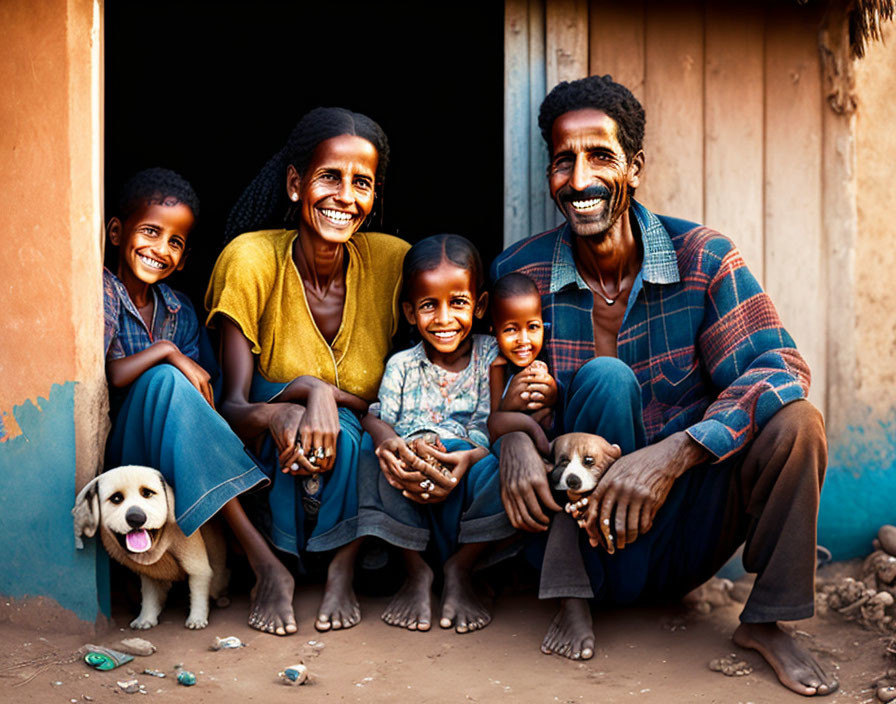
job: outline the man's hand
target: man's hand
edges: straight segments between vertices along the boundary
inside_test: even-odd
[[[618,459],[608,468],[584,506],[579,506],[573,515],[587,532],[592,546],[602,545],[610,554],[632,543],[651,528],[656,514],[666,500],[675,480],[691,467],[706,459],[707,451],[682,432]]]
[[[550,523],[550,516],[544,512],[544,507],[555,512],[562,510],[552,497],[545,464],[528,435],[521,432],[513,432],[503,436],[500,454],[501,497],[510,522],[515,528],[533,532],[547,531]]]

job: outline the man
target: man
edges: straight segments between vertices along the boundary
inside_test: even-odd
[[[592,495],[568,516],[553,498],[541,458],[525,433],[505,435],[500,450],[502,497],[511,522],[519,529],[547,533],[540,596],[562,600],[541,649],[576,659],[593,657],[594,635],[588,598],[615,604],[680,597],[713,575],[742,542],[744,566],[758,576],[733,637],[738,645],[759,651],[786,687],[805,695],[832,693],[839,684],[776,623],[810,617],[814,609],[815,536],[818,499],[827,459],[822,417],[806,399],[810,373],[772,305],[730,241],[706,227],[653,214],[632,198],[644,172],[644,110],[631,93],[608,76],[595,76],[555,86],[540,108],[539,125],[549,150],[548,186],[566,224],[513,245],[494,262],[493,277],[517,270],[533,278],[542,294],[550,368],[561,388],[555,431],[588,432],[606,439],[604,450],[622,456],[604,473]],[[507,392],[537,399],[542,389],[520,384]]]

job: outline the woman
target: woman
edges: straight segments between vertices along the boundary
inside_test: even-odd
[[[253,443],[271,481],[269,538],[276,548],[289,552],[338,550],[329,567],[325,593],[315,626],[320,630],[351,627],[361,618],[352,586],[354,561],[357,551],[357,471],[361,434],[360,419],[375,396],[397,324],[402,260],[409,245],[385,234],[358,232],[372,211],[388,160],[388,142],[380,127],[368,117],[339,108],[316,108],[300,119],[284,148],[270,160],[237,202],[228,221],[228,235],[244,232],[227,245],[218,260],[206,296],[209,324],[220,328],[224,385],[221,411],[244,442]],[[238,501],[231,501],[224,512],[244,546],[257,579],[249,622],[255,628],[283,635],[296,630],[292,604],[294,580],[247,518]],[[285,216],[293,229],[257,230]],[[306,521],[317,519],[307,536]]]

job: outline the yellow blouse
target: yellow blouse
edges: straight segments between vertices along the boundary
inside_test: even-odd
[[[227,245],[216,262],[205,298],[208,325],[212,326],[216,315],[224,314],[235,322],[252,345],[252,352],[257,355],[257,369],[268,382],[287,382],[301,375],[311,375],[371,402],[375,399],[399,316],[402,262],[409,244],[398,238],[380,233],[357,232],[347,243],[346,297],[341,325],[332,343],[328,344],[316,326],[306,300],[304,286],[292,258],[292,247],[298,233],[294,230],[267,230],[241,234]]]

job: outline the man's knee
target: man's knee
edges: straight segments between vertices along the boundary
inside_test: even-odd
[[[816,464],[820,482],[823,478],[827,462],[827,444],[824,420],[821,413],[813,404],[806,400],[798,400],[784,406],[771,418],[755,441],[766,445],[774,452],[780,452],[802,459],[798,464],[804,467],[807,462]],[[800,471],[800,467],[794,467],[794,471]]]
[[[640,386],[633,372],[629,366],[617,358],[613,357],[596,357],[585,364],[576,372],[570,387],[570,396],[580,393],[592,394],[596,393],[600,394],[605,398],[622,399],[630,397],[640,397]]]

